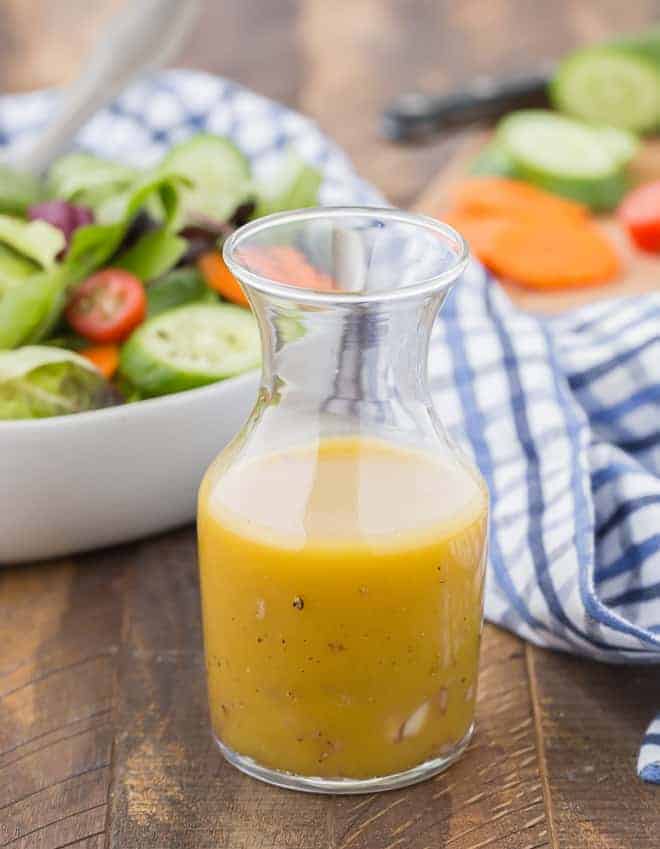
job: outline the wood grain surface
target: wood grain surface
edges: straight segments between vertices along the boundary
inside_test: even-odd
[[[361,797],[327,798],[270,788],[241,775],[222,761],[210,737],[204,686],[194,532],[186,529],[154,539],[61,562],[4,570],[0,573],[0,845],[20,849],[409,849],[657,849],[660,838],[660,794],[634,778],[634,764],[643,728],[660,702],[660,675],[657,670],[613,668],[537,649],[494,627],[486,627],[480,680],[477,734],[463,759],[444,775],[411,789]],[[378,139],[378,114],[390,97],[408,88],[445,89],[479,72],[517,72],[553,59],[574,44],[642,26],[658,13],[657,0],[587,0],[583,2],[382,0],[207,0],[202,20],[180,63],[223,73],[309,113],[348,150],[361,172],[380,186],[394,202],[438,210],[451,175],[459,171],[479,138],[472,133],[440,138],[424,148],[399,148]],[[4,0],[0,7],[0,84],[4,90],[24,89],[71,80],[99,25],[120,2]]]

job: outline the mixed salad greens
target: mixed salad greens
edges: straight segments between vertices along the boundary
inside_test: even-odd
[[[240,290],[223,263],[218,245],[234,229],[252,218],[277,211],[317,205],[321,174],[292,153],[285,154],[279,175],[265,186],[254,178],[248,160],[229,139],[201,133],[173,148],[156,167],[145,172],[84,153],[72,153],[58,160],[43,180],[0,167],[0,419],[37,418],[72,413],[184,390],[233,376],[259,365],[260,345],[256,326]]]

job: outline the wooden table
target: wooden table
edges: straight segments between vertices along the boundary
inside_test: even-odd
[[[20,849],[333,849],[544,849],[657,849],[660,841],[660,793],[635,779],[634,764],[643,728],[660,702],[660,675],[657,670],[608,667],[537,649],[494,627],[486,627],[478,707],[479,729],[464,759],[445,775],[409,790],[363,797],[333,798],[300,795],[260,785],[225,765],[211,742],[205,699],[194,532],[187,528],[152,540],[54,563],[4,570],[0,575],[0,845]],[[382,0],[207,0],[203,19],[181,63],[226,74],[311,114],[345,146],[362,172],[399,204],[411,204],[462,142],[461,137],[443,138],[425,148],[400,149],[378,140],[378,112],[391,95],[414,86],[438,89],[485,70],[520,71],[579,42],[642,26],[657,12],[656,0],[553,2]],[[0,9],[0,88],[26,88],[70,79],[101,21],[118,2],[4,0]]]

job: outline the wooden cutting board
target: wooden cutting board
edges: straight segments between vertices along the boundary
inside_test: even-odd
[[[622,257],[623,273],[619,279],[608,284],[547,294],[526,290],[504,281],[503,285],[514,301],[524,308],[532,311],[555,313],[600,299],[653,291],[660,292],[660,255],[646,254],[635,249],[613,214],[598,216],[602,226],[611,237]],[[447,166],[442,169],[414,206],[416,210],[441,218],[443,210],[447,208],[452,185],[467,175],[470,164],[491,135],[484,131],[470,131],[465,134],[465,139]],[[660,139],[645,143],[632,165],[632,182],[636,184],[660,178]]]

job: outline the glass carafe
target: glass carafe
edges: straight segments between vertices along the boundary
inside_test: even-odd
[[[361,793],[404,786],[436,774],[457,759],[470,740],[474,719],[487,529],[487,492],[478,472],[450,441],[434,410],[426,380],[430,332],[440,305],[468,262],[466,246],[456,231],[432,219],[389,209],[348,207],[305,210],[262,218],[239,229],[224,245],[224,259],[245,290],[260,327],[263,351],[262,379],[256,405],[244,428],[208,469],[200,491],[198,520],[202,601],[208,688],[214,737],[227,760],[250,775],[282,786],[318,792]]]

